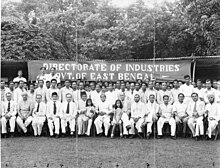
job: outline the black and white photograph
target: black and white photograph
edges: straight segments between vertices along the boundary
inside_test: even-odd
[[[6,168],[220,168],[220,0],[1,0],[1,83],[0,116],[0,168]]]

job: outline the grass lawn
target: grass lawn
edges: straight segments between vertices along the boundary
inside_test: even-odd
[[[135,138],[133,139],[121,139],[117,138],[113,139],[102,137],[101,138],[93,137],[69,138],[70,137],[56,139],[47,137],[18,137],[14,138],[1,139],[1,168],[12,167],[30,168],[35,167],[42,168],[46,167],[57,168],[63,167],[64,168],[129,168],[192,168],[209,168],[213,167],[220,168],[220,140],[214,141],[195,141],[189,138],[185,139],[179,138],[176,140],[172,140],[168,137],[161,139],[152,139],[148,140]]]

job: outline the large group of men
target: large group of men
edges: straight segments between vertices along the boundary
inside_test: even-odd
[[[214,80],[212,81],[208,79],[204,82],[199,79],[192,83],[189,75],[184,75],[184,81],[176,80],[172,82],[158,82],[154,80],[138,80],[134,82],[128,81],[104,82],[100,81],[92,82],[80,80],[72,81],[68,79],[62,82],[56,72],[56,68],[51,68],[51,74],[46,74],[46,68],[42,66],[40,75],[38,75],[35,83],[28,82],[22,75],[22,71],[18,70],[18,76],[8,83],[1,81],[1,98],[0,111],[1,131],[2,137],[14,137],[16,123],[25,136],[30,125],[33,129],[34,136],[41,136],[44,124],[48,125],[50,137],[64,137],[67,133],[66,128],[69,127],[71,136],[80,135],[90,136],[92,125],[94,125],[95,131],[98,136],[108,136],[110,128],[112,124],[112,115],[114,115],[114,108],[116,100],[122,101],[122,114],[119,119],[121,121],[123,133],[122,137],[127,138],[132,138],[136,135],[142,138],[145,136],[148,140],[152,133],[157,134],[157,138],[162,138],[164,124],[166,123],[170,125],[171,138],[175,140],[177,129],[182,132],[182,136],[186,137],[186,130],[189,129],[192,136],[196,140],[203,138],[212,139],[214,134],[218,134],[220,117],[220,81]],[[205,118],[208,124],[207,129],[204,128]],[[88,113],[94,113],[94,115],[88,115]]]

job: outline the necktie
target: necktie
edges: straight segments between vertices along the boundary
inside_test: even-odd
[[[133,96],[133,89],[131,93],[132,93]]]
[[[193,112],[196,112],[196,101],[194,107]]]
[[[10,102],[9,100],[8,105],[7,111],[10,112]]]
[[[40,103],[38,103],[37,110],[38,113],[39,111],[39,107]]]
[[[69,103],[68,101],[67,107],[66,114],[69,114]]]
[[[54,104],[54,111],[53,109],[54,115],[56,115],[57,110],[55,101]]]

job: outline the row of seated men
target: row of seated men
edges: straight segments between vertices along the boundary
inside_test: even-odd
[[[185,135],[187,125],[189,128],[194,139],[198,140],[205,135],[207,139],[211,139],[212,135],[216,133],[217,128],[220,118],[220,109],[219,105],[215,100],[215,95],[211,93],[207,95],[208,103],[203,102],[199,98],[198,93],[191,93],[191,100],[185,101],[184,102],[185,96],[182,92],[178,94],[178,101],[172,104],[171,105],[169,95],[163,95],[163,103],[158,104],[154,94],[149,95],[149,100],[147,103],[143,103],[139,93],[135,94],[132,100],[127,99],[124,92],[119,92],[119,99],[108,100],[106,93],[101,93],[99,97],[96,98],[95,102],[87,96],[86,92],[80,92],[81,98],[79,101],[74,101],[72,93],[66,93],[65,98],[66,101],[60,102],[57,92],[52,92],[51,96],[51,100],[46,103],[42,100],[42,94],[36,94],[36,102],[33,103],[28,97],[28,92],[22,92],[21,95],[22,99],[17,103],[12,100],[12,95],[9,91],[6,95],[6,100],[1,103],[1,121],[3,138],[7,136],[7,122],[9,122],[11,136],[13,137],[15,129],[15,122],[20,127],[24,134],[27,134],[27,127],[31,124],[34,131],[34,136],[40,136],[42,133],[42,128],[45,122],[45,120],[48,125],[50,137],[60,137],[60,125],[61,127],[61,135],[66,136],[66,127],[70,126],[70,135],[73,136],[76,134],[90,136],[92,123],[95,125],[97,135],[101,136],[102,135],[108,136],[111,125],[113,126],[111,133],[112,139],[115,135],[115,126],[119,124],[120,137],[128,137],[133,138],[135,134],[142,138],[143,136],[143,127],[146,126],[146,136],[148,140],[152,132],[152,127],[153,123],[156,123],[157,129],[157,137],[162,138],[163,129],[164,123],[168,123],[171,128],[171,138],[176,140],[176,128],[179,124],[183,123],[183,135]],[[204,130],[204,119],[206,119],[208,124],[207,130]]]

